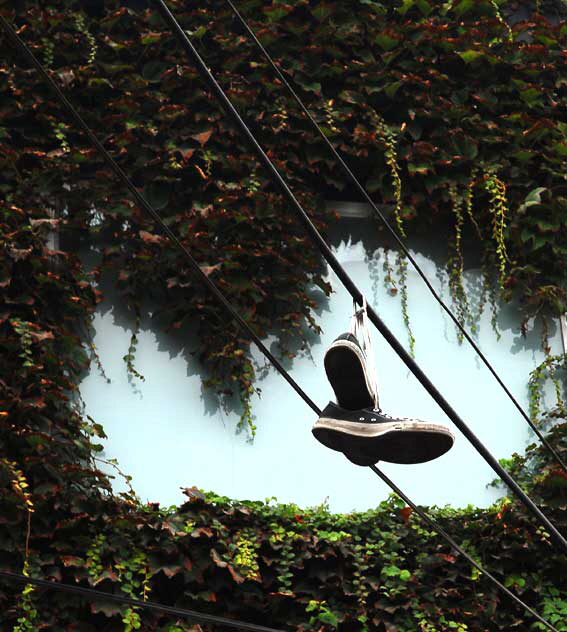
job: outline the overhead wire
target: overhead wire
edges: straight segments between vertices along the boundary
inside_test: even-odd
[[[174,36],[237,128],[253,148],[260,162],[289,203],[291,207],[325,260],[358,305],[363,305],[363,295],[344,269],[309,217],[277,169],[271,161],[218,82],[167,5],[164,0],[151,0],[171,29]],[[509,473],[505,470],[468,426],[460,417],[400,343],[372,307],[368,305],[367,309],[370,320],[408,368],[445,413],[525,507],[549,532],[554,541],[567,553],[567,541],[559,531],[522,489]]]
[[[325,134],[309,110],[266,49],[262,44],[248,23],[231,0],[226,0],[233,13],[245,30],[249,37],[253,41],[275,73],[302,111],[350,181],[383,224],[412,265],[436,301],[450,318],[463,336],[471,346],[521,415],[544,446],[567,474],[567,465],[545,436],[529,416],[508,388],[500,376],[463,325],[437,292],[408,248],[386,217],[372,199],[365,188],[340,155],[334,145]]]
[[[49,84],[61,102],[75,121],[85,132],[95,147],[113,169],[115,173],[131,192],[136,193],[135,198],[144,210],[153,209],[151,214],[160,227],[163,222],[160,216],[137,190],[123,171],[114,161],[92,131],[58,87],[49,74],[27,46],[15,32],[5,18],[0,14],[0,23],[14,45],[23,52]],[[207,615],[150,602],[138,601],[92,589],[28,577],[26,575],[0,571],[0,577],[23,583],[28,583],[56,590],[79,593],[85,595],[95,595],[99,598],[173,614],[196,617],[213,617],[218,621],[222,620],[224,625],[236,625],[236,623],[213,615]],[[384,474],[375,466],[370,467],[396,493],[428,524],[479,570],[509,596],[536,618],[552,632],[559,631],[515,595],[492,575],[476,562],[433,520],[421,509],[417,506]],[[286,374],[286,379],[299,395],[302,391],[281,365],[276,365],[277,370]],[[272,628],[261,628],[253,624],[238,622],[241,629],[272,630]],[[322,412],[309,398],[303,398],[318,416]],[[174,233],[165,226],[166,235],[176,244],[180,243]],[[253,333],[242,318],[236,320],[249,334]],[[187,249],[181,245],[182,252],[194,261]],[[216,289],[215,296],[220,292],[211,281],[207,286],[213,285]],[[273,357],[269,353],[265,355],[271,362]],[[264,353],[265,346],[261,345],[260,350]],[[243,625],[256,627],[242,627]],[[232,307],[228,312],[232,313]],[[221,301],[225,307],[225,302]]]
[[[29,584],[54,591],[65,592],[80,595],[93,601],[99,599],[107,602],[120,604],[156,612],[171,616],[187,618],[199,623],[220,625],[252,632],[285,632],[280,629],[218,616],[178,607],[169,606],[152,601],[144,601],[85,587],[31,577],[20,573],[14,573],[0,570],[0,577],[21,584]]]

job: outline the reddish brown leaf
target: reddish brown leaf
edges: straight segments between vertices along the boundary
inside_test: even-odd
[[[402,508],[399,512],[402,518],[406,524],[408,523],[411,515],[413,511],[411,507],[404,507],[406,508]]]
[[[213,130],[212,129],[201,133],[190,136],[197,141],[203,146],[207,143],[210,138],[212,134]]]
[[[200,266],[200,268],[205,275],[208,276],[221,267],[221,264],[216,264],[212,266]]]
[[[143,230],[139,230],[139,235],[144,242],[147,243],[156,243],[154,244],[160,243],[163,239],[161,236],[155,235]]]
[[[54,339],[54,334],[50,331],[41,331],[39,332],[30,332],[30,334],[32,338],[35,342],[41,342],[45,340],[52,339]]]

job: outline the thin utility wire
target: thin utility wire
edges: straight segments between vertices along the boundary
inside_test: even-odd
[[[364,187],[340,155],[334,146],[324,133],[319,125],[278,66],[265,48],[261,43],[252,29],[231,0],[226,0],[232,11],[278,77],[310,122],[315,130],[339,164],[346,176],[377,215],[403,252],[425,284],[433,297],[450,318],[496,380],[516,408],[548,451],[560,465],[565,473],[567,473],[567,466],[561,457],[518,402],[476,343],[452,311],[441,298],[403,241],[374,202]]]
[[[182,617],[200,623],[220,625],[252,632],[285,632],[279,629],[208,614],[192,610],[165,605],[150,601],[144,601],[109,593],[91,588],[82,587],[64,583],[33,578],[22,574],[3,571],[0,571],[0,577],[10,581],[22,584],[29,584],[50,590],[77,594],[83,596],[91,601],[100,600],[157,612],[175,617]]]
[[[110,155],[99,140],[74,107],[68,100],[43,66],[37,59],[25,43],[15,32],[4,17],[0,15],[0,22],[12,43],[29,59],[38,71],[49,84],[74,121],[85,133],[91,142],[100,153],[110,168],[128,189],[140,207],[152,218],[165,234],[183,254],[189,262],[191,267],[197,276],[238,324],[250,337],[280,373],[313,410],[317,407],[308,396],[290,377],[282,365],[268,349],[257,335],[235,309],[224,295],[202,270],[189,251],[167,225],[153,207],[138,190],[122,169]]]
[[[319,251],[358,305],[363,305],[363,295],[339,262],[279,172],[268,157],[193,45],[191,41],[163,0],[151,0],[172,30],[173,34],[237,128],[250,144],[256,153],[260,162],[268,172],[271,178],[287,200]],[[542,523],[555,541],[567,554],[567,541],[558,530],[522,489],[513,478],[499,463],[445,399],[369,304],[368,315],[370,320],[422,385],[447,415],[526,508]]]
[[[105,148],[98,142],[94,134],[64,96],[46,71],[4,18],[0,14],[0,24],[10,36],[11,41],[21,49],[49,83],[54,90],[61,102],[77,122],[81,121],[80,125],[96,148],[105,158],[112,160]],[[422,510],[414,504],[383,474],[373,465],[372,468],[391,488],[397,494],[414,509],[416,513],[454,547],[454,540],[448,538],[447,534]],[[63,586],[61,590],[85,593],[84,591],[99,593],[99,591],[46,581],[12,573],[0,572],[0,576],[7,578],[16,578],[23,583],[33,583],[38,586],[47,583],[49,588],[56,590],[58,586]],[[479,565],[475,563],[476,567],[500,588],[501,588],[553,632],[558,632],[555,628],[536,613],[526,604],[518,598]],[[302,390],[286,371],[282,368],[287,380],[297,393],[301,394]],[[119,167],[117,174],[122,181],[132,190],[133,186],[124,172]],[[320,416],[321,410],[309,399],[308,404],[316,414]],[[153,603],[154,607],[167,608],[171,613],[171,607]],[[239,324],[249,331],[247,324],[242,325],[239,319]],[[101,593],[105,598],[112,597],[105,593]],[[149,602],[140,602],[142,608]],[[183,254],[189,254],[183,247]],[[271,362],[271,355],[265,355]],[[167,233],[169,238],[171,233],[168,228]],[[128,598],[118,597],[123,600]],[[177,242],[176,237],[172,241]],[[263,345],[259,349],[264,350]]]

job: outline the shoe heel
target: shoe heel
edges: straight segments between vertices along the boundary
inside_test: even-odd
[[[351,410],[356,410],[373,406],[373,399],[367,387],[363,368],[359,359],[355,353],[347,348],[339,346],[329,349],[325,356],[324,364],[327,377],[335,393],[339,406]]]

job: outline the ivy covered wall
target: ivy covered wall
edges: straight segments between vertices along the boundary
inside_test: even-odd
[[[160,306],[155,319],[165,328],[198,327],[202,360],[213,376],[211,384],[221,395],[234,390],[244,403],[243,425],[251,424],[245,408],[255,380],[246,340],[229,324],[168,245],[108,173],[96,153],[66,119],[45,84],[3,40],[0,68],[0,248],[0,338],[3,350],[0,371],[0,565],[57,580],[80,581],[129,594],[297,629],[490,630],[529,629],[533,622],[475,575],[406,511],[391,501],[368,515],[332,516],[325,512],[206,500],[192,490],[189,504],[169,512],[139,505],[132,495],[114,497],[95,460],[104,428],[81,414],[75,386],[96,352],[89,344],[89,323],[99,297],[95,281],[110,274],[136,318],[148,299]],[[294,4],[242,2],[263,42],[289,72],[327,132],[379,202],[391,203],[399,229],[409,232],[441,227],[448,232],[455,306],[467,320],[466,297],[460,289],[462,240],[475,241],[488,269],[496,270],[499,283],[485,292],[517,293],[528,316],[563,312],[565,296],[566,27],[559,4],[405,1],[391,4],[365,0],[336,3],[303,0]],[[21,2],[0,6],[129,174],[220,287],[262,335],[276,330],[282,343],[317,325],[308,291],[315,284],[327,291],[322,263],[244,145],[226,122],[156,15],[141,2]],[[342,178],[221,3],[170,3],[231,96],[321,228],[335,219],[324,212],[323,193],[344,194]],[[565,566],[543,533],[511,502],[496,508],[439,515],[459,540],[550,620],[565,629]],[[0,620],[6,629],[129,630],[139,627],[142,613],[1,585]],[[528,464],[514,464],[556,524],[565,527],[565,477],[533,448]],[[554,445],[566,454],[562,398],[547,420]],[[84,244],[100,251],[101,265],[89,273],[73,250]],[[563,358],[551,358],[531,382],[554,370],[560,396]],[[143,630],[191,629],[162,619],[143,618]],[[61,231],[62,251],[48,251],[44,233],[56,224]],[[527,18],[509,27],[503,18],[520,6]],[[125,363],[135,379],[135,334]]]

